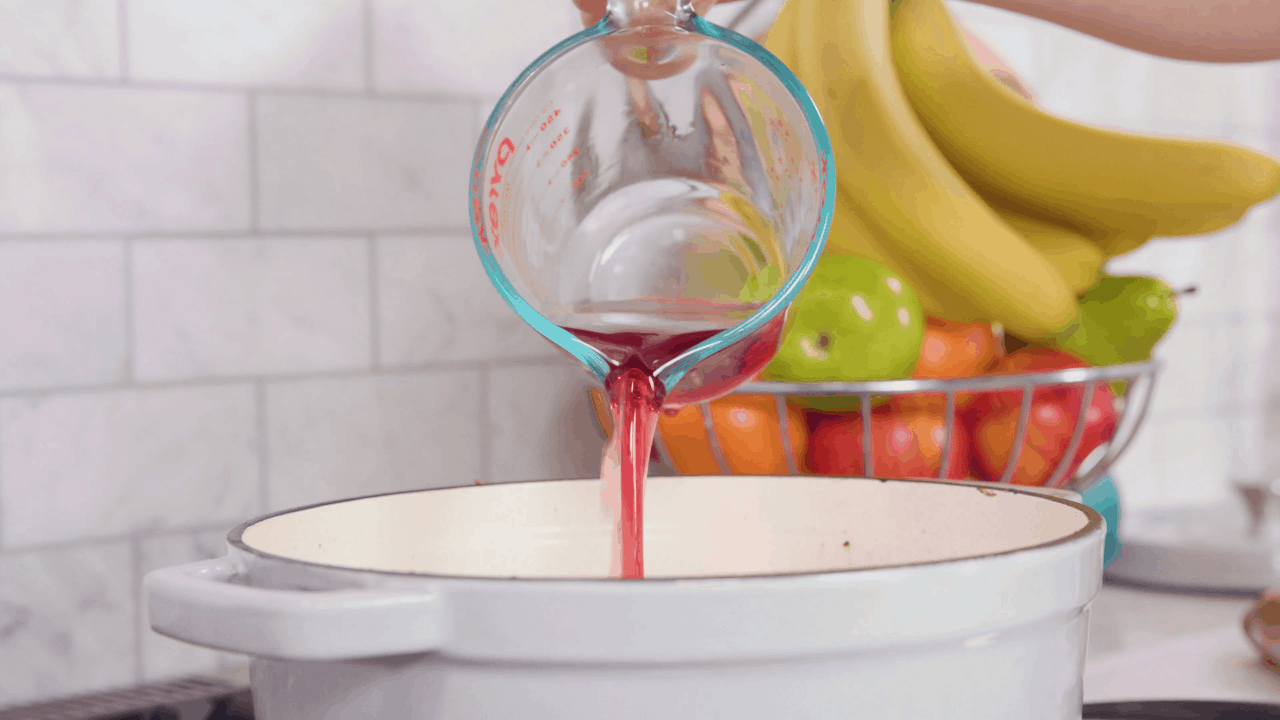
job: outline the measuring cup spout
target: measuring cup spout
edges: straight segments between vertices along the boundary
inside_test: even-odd
[[[691,20],[695,12],[692,0],[607,0],[604,21],[613,29],[636,28],[643,26],[682,26]]]

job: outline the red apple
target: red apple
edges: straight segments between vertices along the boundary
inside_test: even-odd
[[[1067,450],[1078,419],[1083,388],[1071,388],[1075,393],[1060,393],[1041,396],[1038,391],[1032,404],[1023,445],[1010,481],[1014,484],[1040,486],[1048,481]],[[988,396],[969,414],[972,452],[976,468],[984,479],[1000,480],[1010,459],[1017,429],[1020,406],[993,401]],[[1114,407],[1115,396],[1107,385],[1098,385],[1085,414],[1085,426],[1079,446],[1062,481],[1069,480],[1082,461],[1099,446],[1113,437],[1118,423],[1118,414]]]
[[[1069,369],[1088,367],[1086,362],[1072,353],[1056,349],[1028,347],[1001,357],[987,375],[996,375],[1047,372]],[[979,392],[965,403],[965,410],[971,415],[987,413],[996,408],[1012,407],[1017,408],[1021,405],[1023,392],[1019,389]],[[1033,401],[1046,401],[1053,398],[1074,399],[1078,405],[1083,390],[1078,386],[1054,386],[1038,389],[1033,394]]]
[[[917,398],[895,398],[872,412],[872,448],[874,460],[870,475],[881,478],[938,478],[945,435],[945,406],[940,395],[935,402]],[[860,413],[838,416],[826,416],[817,423],[811,436],[808,457],[811,472],[826,475],[861,476],[866,475],[863,448],[863,423]],[[968,477],[968,441],[963,424],[958,419],[953,428],[954,437],[950,447],[947,477],[958,479]]]

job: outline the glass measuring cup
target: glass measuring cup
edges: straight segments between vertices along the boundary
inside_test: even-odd
[[[796,77],[761,45],[698,17],[687,0],[609,0],[604,19],[545,52],[516,79],[490,115],[475,153],[470,192],[473,235],[485,269],[502,296],[533,328],[580,360],[604,384],[626,364],[639,362],[666,390],[666,406],[679,406],[724,394],[756,374],[773,355],[788,306],[816,263],[824,244],[835,200],[834,165],[828,135],[815,106]]]

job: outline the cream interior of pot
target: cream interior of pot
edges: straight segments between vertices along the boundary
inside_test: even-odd
[[[1064,539],[1087,528],[1089,517],[1080,507],[1053,499],[991,487],[972,487],[931,482],[793,477],[682,477],[651,477],[646,486],[644,517],[646,577],[671,578],[814,572],[888,566],[974,557],[1028,548]],[[289,512],[253,524],[244,531],[242,541],[252,549],[289,559],[367,570],[462,576],[538,578],[605,578],[610,573],[612,517],[598,480],[571,480],[450,488],[358,499]]]

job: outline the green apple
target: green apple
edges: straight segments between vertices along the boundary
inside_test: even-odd
[[[775,356],[763,374],[770,379],[794,382],[866,381],[909,377],[914,371],[924,339],[925,319],[915,292],[885,265],[862,258],[840,255],[826,255],[820,261],[815,271],[791,305],[787,327]],[[836,411],[850,408],[851,399],[812,397],[805,404],[815,409]]]

